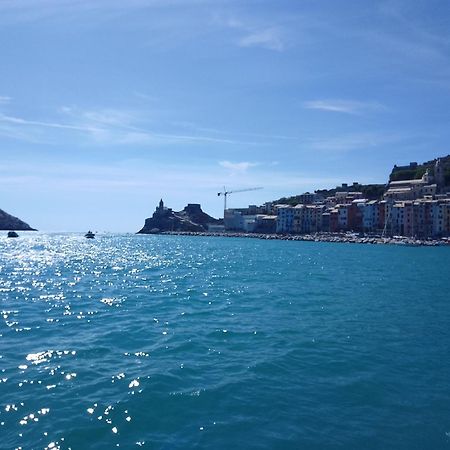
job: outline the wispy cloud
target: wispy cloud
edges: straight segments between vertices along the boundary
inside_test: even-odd
[[[303,103],[304,108],[308,109],[342,113],[359,115],[366,112],[375,111],[386,110],[386,107],[377,102],[366,102],[350,100],[328,99],[326,100],[317,100],[307,101]]]
[[[241,174],[246,172],[252,167],[258,166],[260,164],[253,162],[233,162],[225,160],[226,161],[220,161],[219,164],[222,167],[231,171],[232,172]]]
[[[238,46],[247,48],[256,47],[280,52],[284,50],[286,46],[283,26],[265,21],[262,23],[256,23],[253,21],[242,18],[231,17],[225,18],[216,15],[214,22],[217,25],[235,30],[240,34],[240,37],[235,41]]]
[[[146,93],[138,91],[134,91],[133,94],[136,97],[147,102],[156,102],[159,100],[156,96],[150,95]]]
[[[310,148],[317,151],[332,152],[342,152],[371,149],[383,145],[403,141],[412,137],[409,135],[407,136],[399,134],[385,133],[353,133],[345,135],[322,138],[313,138],[306,141],[306,145]]]
[[[216,136],[229,136],[231,135],[235,137],[256,139],[258,144],[262,142],[259,141],[267,142],[268,141],[298,141],[300,137],[292,135],[275,134],[269,134],[240,131],[233,131],[208,127],[205,127],[195,123],[187,121],[173,121],[172,124],[176,126],[191,131],[189,132],[207,133]],[[252,142],[255,144],[257,142]]]
[[[203,133],[163,132],[155,131],[148,128],[143,124],[134,125],[135,122],[139,122],[139,114],[123,110],[102,109],[81,111],[71,107],[62,107],[59,112],[64,116],[58,120],[32,120],[0,113],[0,135],[21,139],[47,142],[60,139],[61,135],[55,135],[43,132],[51,129],[75,133],[89,143],[94,143],[102,145],[122,145],[126,144],[153,145],[164,145],[176,143],[181,144],[209,143],[234,145],[238,144],[255,145],[261,145],[256,142],[243,141],[232,138],[234,137],[220,136]]]
[[[152,177],[148,176],[150,166],[147,160],[130,160],[122,163],[110,161],[100,165],[89,162],[83,163],[49,163],[45,161],[30,163],[13,159],[0,164],[0,187],[16,189],[31,189],[39,191],[58,190],[77,192],[81,190],[96,192],[126,191],[135,194],[144,190],[168,193],[179,198],[182,190],[186,202],[199,195],[208,197],[211,204],[217,200],[216,194],[223,184],[233,186],[233,188],[260,186],[264,187],[264,191],[249,192],[250,197],[263,197],[267,200],[275,199],[279,192],[294,193],[309,189],[333,185],[345,179],[345,174],[340,174],[336,177],[317,176],[300,172],[294,173],[276,169],[272,166],[265,167],[261,164],[261,170],[247,173],[245,179],[239,179],[239,185],[232,174],[223,175],[222,164],[210,164],[200,167],[191,167],[188,171],[184,164],[164,164],[151,162]],[[243,163],[252,166],[257,163]],[[229,163],[234,166],[242,163]]]
[[[433,20],[431,10],[430,15],[422,13],[426,10],[418,6],[420,2],[412,2],[408,0],[385,0],[375,4],[373,14],[378,17],[378,21],[382,21],[382,29],[375,20],[368,26],[351,28],[346,34],[348,38],[352,36],[355,41],[363,43],[368,50],[371,56],[376,58],[377,68],[402,71],[401,84],[412,77],[416,77],[418,73],[426,74],[427,78],[434,78],[445,73],[447,78],[450,73],[450,61],[448,57],[450,49],[450,41],[445,22],[440,20]],[[445,15],[444,8],[436,17]],[[448,16],[448,6],[445,7]]]
[[[8,96],[0,96],[0,105],[9,104],[11,102],[12,98]]]
[[[268,28],[266,29],[258,30],[250,33],[240,38],[238,42],[239,46],[244,47],[259,47],[280,52],[284,50],[285,45],[281,37],[280,29],[274,28]]]
[[[40,0],[38,7],[35,0],[23,0],[19,1],[11,0],[2,0],[0,3],[0,21],[19,22],[30,22],[45,19],[59,19],[72,20],[80,15],[85,15],[97,16],[97,20],[101,20],[108,17],[108,13],[113,17],[128,10],[136,10],[152,8],[169,8],[175,6],[184,6],[188,3],[195,4],[202,3],[202,0],[129,0],[125,1],[119,0],[98,0],[91,2],[83,0]],[[208,1],[204,0],[203,3]]]
[[[90,132],[95,131],[99,131],[99,129],[94,127],[82,126],[73,125],[61,123],[40,121],[23,119],[23,118],[11,116],[0,114],[0,122],[4,122],[15,125],[32,126],[48,128],[53,128],[70,130],[79,131],[88,131]]]

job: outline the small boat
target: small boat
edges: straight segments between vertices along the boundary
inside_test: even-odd
[[[7,235],[8,238],[16,238],[20,236],[14,231],[9,231]]]
[[[95,234],[91,231],[89,231],[85,234],[85,238],[92,239],[96,238],[95,237]]]

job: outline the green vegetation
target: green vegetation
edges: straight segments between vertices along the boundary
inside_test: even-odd
[[[376,200],[381,199],[386,188],[385,184],[370,184],[366,185],[358,184],[353,184],[346,187],[341,186],[331,189],[326,189],[316,190],[315,193],[325,198],[333,196],[338,192],[362,192],[364,198],[371,200]],[[285,204],[289,205],[294,206],[300,203],[301,195],[296,195],[294,196],[281,198],[275,201],[276,204]]]
[[[375,200],[380,199],[383,195],[385,191],[386,187],[384,184],[369,184],[365,185],[357,183],[344,187],[342,186],[327,190],[326,189],[314,191],[317,193],[325,197],[334,196],[338,192],[362,192],[364,198],[371,200]]]
[[[274,202],[276,204],[283,204],[287,205],[294,206],[300,203],[300,196],[298,195],[290,197],[283,197],[279,199]]]
[[[390,176],[390,181],[401,181],[415,179],[419,179],[423,176],[427,169],[429,169],[431,176],[433,173],[433,166],[420,165],[416,168],[410,169],[393,169],[393,170]]]
[[[415,167],[411,167],[407,166],[403,167],[394,167],[390,175],[389,181],[401,181],[411,179],[420,179],[428,168],[430,175],[434,175],[434,169],[437,159],[433,159],[422,164],[419,164]],[[450,175],[447,173],[450,168],[450,155],[440,158],[444,167],[448,167],[445,170],[445,183],[448,187],[450,184]]]
[[[370,200],[376,200],[381,199],[386,189],[386,185],[382,184],[370,184],[368,185],[360,185],[360,190],[363,194],[364,197]]]
[[[338,192],[362,192],[364,198],[371,200],[378,200],[382,198],[387,186],[383,184],[370,184],[364,185],[356,183],[345,186],[341,186],[330,189],[319,189],[314,192],[324,198],[333,196]],[[412,167],[408,166],[399,167],[395,166],[390,174],[389,181],[401,181],[421,178],[428,168],[430,175],[434,176],[434,167],[437,160],[434,159]],[[296,195],[288,197],[284,197],[274,201],[274,203],[283,204],[294,206],[300,203],[301,195]],[[450,155],[440,158],[445,167],[444,174],[446,186],[450,186]]]
[[[450,167],[448,168],[444,171],[445,184],[446,186],[450,186]]]

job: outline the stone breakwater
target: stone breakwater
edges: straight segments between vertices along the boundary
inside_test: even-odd
[[[357,243],[358,244],[384,244],[397,245],[420,246],[435,246],[450,245],[450,238],[437,239],[431,240],[432,239],[423,240],[406,237],[397,236],[393,237],[371,236],[363,236],[353,233],[322,233],[295,235],[279,234],[244,233],[232,232],[199,232],[166,231],[157,234],[168,235],[197,236],[226,237],[232,237],[274,240],[304,241],[313,242]]]

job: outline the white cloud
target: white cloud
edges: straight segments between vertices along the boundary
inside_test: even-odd
[[[252,32],[245,36],[241,38],[238,42],[239,46],[244,47],[259,47],[271,50],[278,51],[284,51],[285,46],[281,38],[279,30],[276,28],[266,28],[268,29],[259,30]]]
[[[151,145],[161,145],[177,143],[183,143],[187,144],[202,143],[260,145],[256,142],[242,141],[226,136],[216,136],[199,131],[186,134],[174,129],[174,132],[162,132],[151,130],[144,125],[138,126],[133,125],[140,119],[138,114],[134,112],[109,109],[104,109],[81,111],[75,108],[64,106],[58,111],[64,116],[64,120],[32,120],[0,113],[0,135],[16,138],[22,140],[41,142],[61,141],[61,135],[56,132],[76,133],[80,137],[91,143],[106,145],[126,145],[130,144]]]
[[[8,96],[0,96],[0,105],[5,104],[9,104],[11,102],[12,98]]]
[[[324,138],[317,138],[311,139],[306,143],[310,148],[317,151],[334,152],[344,152],[358,150],[364,150],[391,143],[399,142],[411,136],[406,136],[398,134],[382,133],[355,133],[351,134]]]
[[[32,126],[48,128],[54,128],[71,130],[78,131],[96,131],[97,129],[93,127],[80,126],[55,122],[49,122],[30,120],[25,119],[17,117],[0,114],[0,122],[4,122],[12,124],[19,126]]]
[[[216,14],[214,18],[214,24],[217,25],[235,30],[240,33],[241,36],[236,40],[237,45],[241,47],[257,47],[282,52],[285,48],[285,43],[283,37],[283,30],[278,24],[274,25],[270,23],[257,23],[253,20],[244,20],[243,18],[229,17],[222,17]]]
[[[328,99],[326,100],[315,100],[304,102],[303,106],[307,109],[327,111],[330,112],[336,112],[348,114],[361,114],[365,112],[372,111],[377,111],[386,109],[383,105],[377,102],[366,102],[350,100]]]
[[[234,162],[228,161],[224,160],[226,161],[220,161],[219,164],[220,166],[233,172],[243,173],[247,172],[248,169],[259,165],[258,163],[246,162]]]
[[[38,6],[36,0],[2,0],[0,3],[0,22],[8,21],[13,22],[30,22],[39,21],[45,19],[60,19],[71,20],[82,15],[86,16],[89,15],[97,17],[97,21],[108,17],[109,12],[113,18],[119,13],[130,10],[142,10],[150,8],[167,8],[186,5],[188,2],[194,6],[203,2],[200,0],[97,0],[91,2],[84,0],[40,0]],[[207,2],[209,0],[204,0],[203,3]]]

